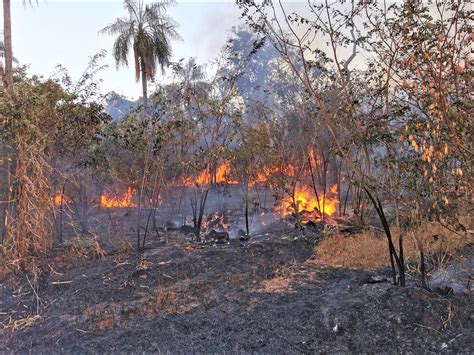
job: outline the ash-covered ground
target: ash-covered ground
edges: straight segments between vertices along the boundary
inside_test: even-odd
[[[387,282],[370,283],[385,277],[390,280],[389,269],[372,272],[330,268],[320,264],[313,252],[313,246],[321,236],[315,233],[304,233],[284,228],[257,236],[246,242],[233,239],[226,245],[201,245],[191,241],[185,234],[178,232],[171,233],[167,244],[158,240],[152,241],[142,254],[113,253],[101,258],[72,260],[62,255],[65,251],[57,250],[58,257],[43,267],[43,273],[38,280],[37,297],[25,276],[6,276],[1,280],[0,305],[3,328],[0,332],[0,349],[5,352],[28,353],[115,353],[119,352],[220,353],[271,353],[358,352],[455,352],[474,353],[472,300],[470,294],[443,295],[422,290],[415,279],[408,279],[408,287],[400,288]]]

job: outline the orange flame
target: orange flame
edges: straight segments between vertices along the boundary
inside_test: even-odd
[[[333,216],[336,212],[340,201],[335,197],[329,197],[322,194],[319,195],[319,201],[313,194],[309,187],[298,188],[295,190],[295,200],[298,212],[309,211],[309,212],[318,211],[319,213],[323,213],[328,216]],[[286,196],[276,209],[277,212],[282,213],[283,216],[291,215],[295,213],[295,205],[292,196]],[[330,189],[330,194],[337,194],[337,185],[333,185]]]
[[[250,186],[267,183],[270,181],[272,176],[281,175],[288,177],[295,177],[298,173],[298,168],[291,164],[286,165],[288,166],[275,166],[263,167],[263,169],[257,173],[257,176],[249,182]],[[239,180],[230,178],[231,170],[230,162],[226,161],[216,169],[215,183],[220,184],[225,184],[234,185],[239,184]],[[181,181],[181,186],[206,185],[211,184],[212,180],[209,164],[208,167],[195,177],[184,177]],[[315,154],[313,149],[309,153],[309,159],[313,168],[314,168],[321,164],[321,157]],[[309,175],[309,170],[305,169],[304,174],[305,176]]]
[[[263,171],[257,173],[257,174],[256,178],[252,181],[251,181],[250,185],[254,185],[258,183],[264,183],[268,182],[270,176],[278,171],[278,168],[276,167],[265,167],[264,166]]]
[[[130,187],[129,186],[126,193],[121,197],[110,197],[110,195],[106,192],[103,193],[100,197],[100,207],[111,208],[115,208],[120,207],[118,208],[129,207],[136,207],[136,206],[132,201],[133,195],[134,195],[136,191]]]
[[[290,164],[284,167],[277,166],[263,167],[262,171],[258,172],[256,178],[252,181],[250,183],[251,186],[258,184],[268,183],[272,175],[283,175],[287,177],[293,177],[297,175],[298,169],[294,165]],[[321,164],[321,157],[315,154],[313,149],[309,153],[309,158],[311,165],[313,169]],[[311,173],[308,166],[304,171],[304,176],[307,176]]]
[[[312,148],[309,155],[310,162],[313,168],[314,168],[321,164],[321,157],[319,155],[315,155],[314,151]]]
[[[218,167],[216,174],[216,183],[229,184],[237,184],[240,183],[236,180],[234,180],[229,178],[231,169],[230,170],[230,166],[229,162],[223,162],[225,163]]]
[[[54,203],[56,206],[60,206],[66,204],[70,202],[66,196],[65,196],[61,193],[57,193],[53,198]]]
[[[261,172],[258,172],[256,178],[252,181],[250,183],[251,186],[258,184],[268,183],[269,182],[272,175],[279,175],[277,174],[283,175],[288,177],[292,177],[296,175],[296,169],[293,165],[289,164],[291,165],[284,167],[273,166],[269,167],[264,167]]]
[[[220,184],[227,184],[234,185],[239,183],[237,180],[231,179],[229,177],[231,171],[229,162],[225,162],[218,167],[216,172],[215,179],[215,183]],[[183,178],[182,183],[183,186],[202,185],[209,185],[211,182],[211,176],[209,167],[203,171],[196,177],[187,177]]]

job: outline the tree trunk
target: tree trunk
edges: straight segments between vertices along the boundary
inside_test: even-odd
[[[147,86],[146,70],[145,67],[144,62],[142,60],[142,83],[143,97],[143,101],[144,107],[148,107]]]
[[[5,58],[5,69],[3,79],[5,91],[10,92],[12,88],[13,82],[13,64],[12,41],[11,14],[10,5],[10,0],[3,0],[3,6],[4,28],[4,36]]]
[[[420,263],[420,270],[422,286],[425,290],[429,290],[429,287],[427,283],[426,276],[426,267],[424,254],[423,247],[421,243],[419,243]]]
[[[372,202],[382,224],[388,243],[389,250],[393,276],[394,284],[395,285],[405,286],[405,268],[404,261],[400,259],[400,258],[396,251],[388,222],[385,215],[382,204],[377,196],[375,197],[372,195],[368,188],[364,186],[366,192]],[[395,263],[398,269],[398,281],[396,278],[397,272],[396,274]]]
[[[246,197],[245,204],[245,214],[246,232],[247,237],[250,234],[249,229],[249,206],[248,197]]]

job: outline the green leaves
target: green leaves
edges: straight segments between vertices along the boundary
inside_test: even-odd
[[[156,73],[157,63],[163,71],[169,64],[172,53],[170,39],[178,39],[180,38],[176,30],[177,24],[174,20],[165,14],[166,8],[175,2],[171,1],[163,1],[156,3],[145,5],[143,1],[139,1],[125,0],[124,6],[128,13],[128,17],[119,18],[112,24],[102,29],[99,33],[113,35],[118,35],[113,46],[113,55],[118,66],[122,64],[128,66],[128,57],[132,48],[137,82],[140,78],[140,73],[145,73],[145,80],[152,80]]]

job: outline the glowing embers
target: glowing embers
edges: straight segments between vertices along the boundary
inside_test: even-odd
[[[137,207],[132,201],[134,195],[136,191],[129,186],[126,193],[121,196],[110,196],[109,193],[105,192],[100,196],[100,207],[109,208],[118,208],[133,207]]]
[[[70,203],[69,199],[63,194],[62,193],[58,193],[53,197],[53,201],[56,206],[59,206],[64,205]]]
[[[337,185],[333,185],[327,194],[321,193],[315,194],[312,188],[308,187],[296,187],[294,194],[287,195],[276,208],[276,212],[281,214],[284,217],[296,214],[296,210],[301,215],[317,220],[323,215],[330,216],[334,215],[337,211],[339,203],[337,196]]]

